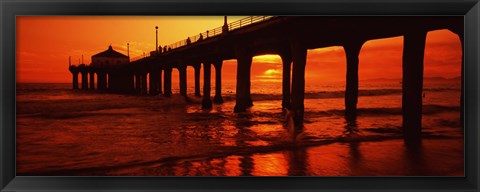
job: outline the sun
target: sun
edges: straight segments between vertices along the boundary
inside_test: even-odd
[[[262,73],[266,76],[269,76],[274,77],[281,73],[282,72],[280,72],[276,69],[269,69],[264,72]]]
[[[262,74],[255,77],[257,77],[259,81],[266,82],[281,82],[282,78],[282,72],[278,69],[268,69],[261,73]]]
[[[266,54],[268,55],[262,55],[253,57],[253,62],[265,63],[270,64],[281,64],[281,57],[278,55]]]

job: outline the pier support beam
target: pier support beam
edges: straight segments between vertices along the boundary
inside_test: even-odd
[[[149,73],[149,85],[148,94],[153,96],[156,95],[155,87],[154,74],[151,72],[153,71],[152,69]]]
[[[102,71],[99,71],[97,74],[97,89],[102,91],[106,90],[106,73]]]
[[[199,63],[194,65],[193,64],[194,69],[195,86],[195,96],[200,97],[201,97],[200,90],[200,76],[201,64]]]
[[[211,89],[211,63],[209,62],[205,62],[203,63],[204,67],[204,81],[203,96],[202,105],[202,109],[211,109],[212,107],[212,103],[210,95]]]
[[[147,72],[143,72],[141,75],[141,95],[147,95]]]
[[[179,71],[179,76],[180,90],[180,94],[183,96],[187,96],[187,77],[186,66],[182,64],[178,69]]]
[[[82,80],[82,89],[84,90],[88,89],[88,72],[84,71],[81,72]]]
[[[157,82],[158,94],[162,94],[163,93],[162,84],[162,71],[164,70],[160,69],[156,72],[157,74],[157,80],[156,80]]]
[[[295,41],[291,43],[291,50],[293,63],[292,76],[291,102],[292,109],[294,113],[294,120],[295,128],[299,131],[303,125],[304,111],[304,103],[305,81],[305,70],[306,62],[307,50],[299,41]]]
[[[422,92],[423,86],[424,54],[426,36],[426,32],[422,31],[409,32],[404,36],[403,59],[402,67],[403,69],[402,98],[403,128],[404,138],[407,143],[412,144],[419,143],[421,139],[422,115]]]
[[[168,97],[171,96],[172,92],[172,78],[171,80],[172,73],[172,69],[171,67],[167,67],[165,68],[164,81],[164,95]]]
[[[458,21],[449,29],[453,32],[457,34],[461,43],[462,52],[461,59],[461,85],[460,104],[460,120],[462,128],[464,127],[464,121],[465,123],[464,116],[464,108],[465,110],[464,101],[464,73],[465,75],[464,66],[464,24],[463,20],[459,20],[461,21]]]
[[[360,41],[353,40],[348,42],[344,45],[344,51],[345,49],[347,63],[346,70],[346,79],[345,102],[345,118],[349,121],[355,121],[357,116],[358,89],[359,84],[358,79],[358,72],[359,58],[358,56],[361,48],[364,42]]]
[[[283,69],[282,74],[282,108],[290,108],[291,106],[290,102],[291,88],[290,84],[291,82],[291,73],[292,57],[290,53],[288,54],[282,54],[280,55],[282,60]]]
[[[113,93],[130,94],[134,89],[133,84],[133,73],[128,69],[122,69],[116,68],[116,69],[109,71],[108,78],[108,90]]]
[[[90,86],[88,87],[92,90],[96,89],[95,88],[94,79],[94,74],[96,74],[92,71],[89,72],[90,81],[89,79]],[[98,82],[98,78],[97,76],[97,80]]]
[[[111,84],[112,79],[111,78],[112,73],[108,70],[107,71],[105,77],[105,83],[106,89],[104,90],[109,91],[110,91],[111,87],[112,88],[110,84]]]
[[[131,71],[133,71],[132,69],[128,69],[125,73],[126,74],[125,78],[125,82],[126,86],[124,92],[125,90],[124,94],[125,93],[131,94],[135,92],[134,75],[135,74]]]
[[[465,50],[464,45],[464,38],[463,29],[461,32],[457,33],[459,36],[461,42],[462,50],[461,69],[461,86],[460,105],[460,120],[462,128],[464,128],[465,119],[464,118],[464,112],[465,108],[464,101],[464,80],[465,76],[464,65],[464,54]]]
[[[245,112],[247,108],[253,106],[252,101],[250,97],[250,74],[252,59],[251,55],[246,48],[236,48],[237,67],[236,88],[236,104],[234,108],[234,112]]]
[[[119,93],[126,94],[130,94],[132,93],[134,89],[133,74],[130,69],[126,68],[121,70],[117,73],[118,90],[117,92]]]
[[[109,91],[111,88],[111,72],[107,70],[105,78],[106,91]]]
[[[109,70],[108,77],[108,91],[111,92],[115,92],[117,87],[116,79],[115,77],[116,75],[114,71],[113,70]]]
[[[140,94],[141,92],[141,77],[140,72],[136,72],[138,73],[135,73],[135,90],[136,94]]]
[[[77,89],[79,88],[78,83],[78,72],[72,72],[72,77],[73,75],[72,79],[72,83],[73,89]]]
[[[213,64],[215,67],[215,73],[216,71],[215,80],[215,91],[214,102],[218,104],[223,103],[223,99],[221,95],[221,88],[222,82],[221,84],[222,79],[221,75],[222,69],[222,60],[220,60]]]
[[[119,76],[119,71],[115,70],[111,70],[113,71],[110,71],[108,79],[109,83],[109,92],[116,93],[120,92],[121,83],[118,81],[120,80]]]
[[[157,74],[158,74],[156,69],[153,66],[151,70],[150,69],[149,82],[150,86],[149,87],[149,94],[153,96],[157,95],[158,93],[158,85],[157,78],[158,80]]]

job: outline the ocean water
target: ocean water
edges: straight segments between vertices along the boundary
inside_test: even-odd
[[[93,91],[72,90],[70,84],[17,84],[17,128],[16,165],[17,175],[58,175],[81,176],[125,175],[146,176],[324,176],[378,176],[419,175],[462,176],[464,172],[463,128],[460,122],[460,82],[456,80],[426,81],[424,87],[422,126],[423,143],[415,149],[405,147],[402,137],[401,84],[395,81],[375,82],[360,82],[357,122],[348,124],[343,116],[345,87],[342,83],[323,85],[307,85],[305,99],[305,124],[303,130],[304,139],[293,143],[286,127],[281,105],[281,83],[269,82],[252,82],[252,98],[255,105],[244,113],[233,113],[235,102],[235,83],[223,82],[223,104],[214,104],[212,110],[201,110],[201,98],[193,97],[193,87],[188,87],[189,101],[178,95],[178,86],[173,85],[173,97],[124,95],[100,93]],[[216,91],[212,88],[212,99]]]

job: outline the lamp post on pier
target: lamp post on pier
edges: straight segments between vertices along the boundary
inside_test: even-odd
[[[156,54],[158,54],[158,26],[155,26],[156,32]]]
[[[224,16],[224,24],[222,28],[222,33],[228,32],[229,30],[228,24],[227,21],[227,16]]]

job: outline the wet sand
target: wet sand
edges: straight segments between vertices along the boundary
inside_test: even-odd
[[[453,139],[424,139],[420,149],[414,150],[406,149],[402,140],[339,143],[322,145],[310,147],[292,147],[287,150],[273,151],[266,153],[256,153],[250,154],[246,153],[221,157],[206,158],[198,157],[187,158],[180,160],[170,159],[158,162],[153,162],[122,167],[106,168],[102,170],[77,170],[78,175],[103,175],[118,176],[131,175],[136,176],[140,175],[157,176],[460,176],[464,176],[463,161],[463,142]]]

